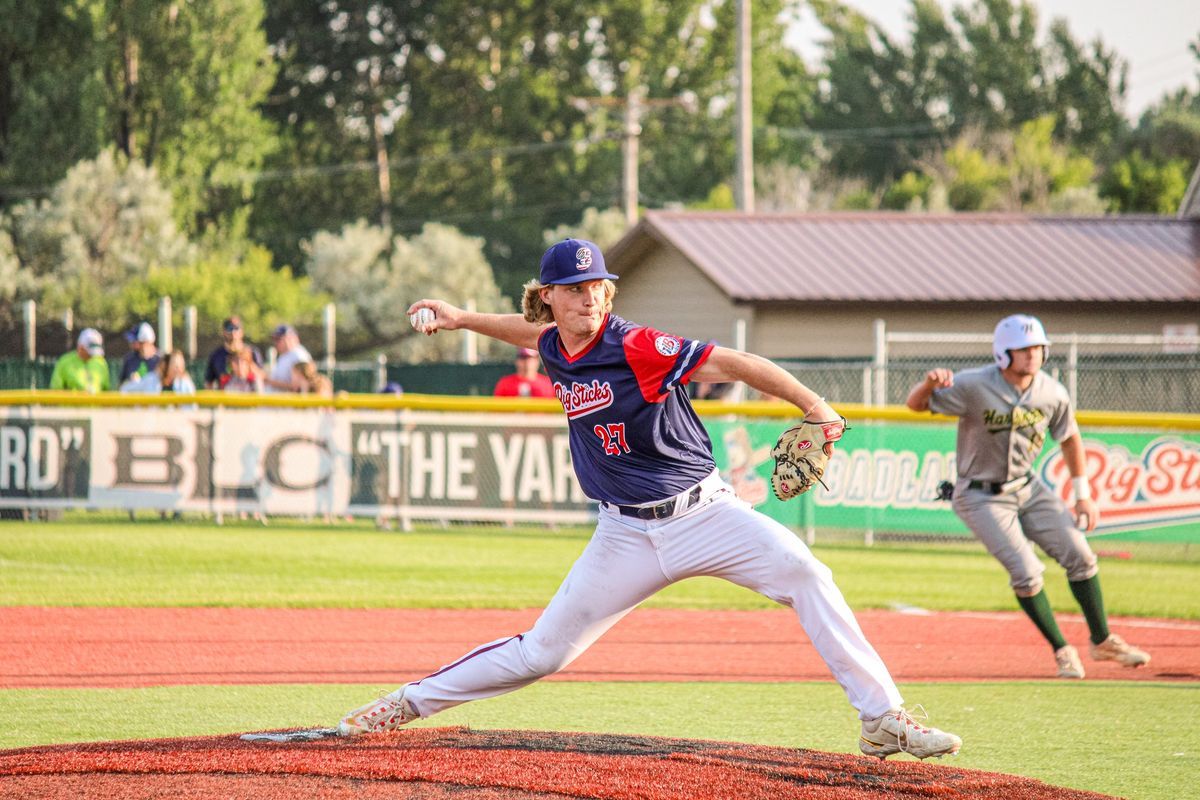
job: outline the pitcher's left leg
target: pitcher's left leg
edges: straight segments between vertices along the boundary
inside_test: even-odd
[[[720,577],[750,589],[795,610],[806,633],[862,719],[873,719],[901,706],[902,698],[884,663],[867,640],[829,571],[789,529],[728,494],[664,527],[668,540],[660,550],[670,572],[677,578],[699,575]]]

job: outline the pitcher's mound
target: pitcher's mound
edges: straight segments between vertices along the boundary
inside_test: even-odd
[[[1098,794],[1054,787],[1032,779],[907,760],[887,762],[860,756],[733,743],[651,737],[529,731],[482,731],[459,728],[417,728],[385,734],[297,743],[244,742],[237,735],[51,746],[0,751],[0,796],[52,798],[246,798],[256,800],[294,800],[298,798],[421,798],[467,800],[564,800],[568,798],[602,798],[606,800],[779,800],[783,798],[819,798],[823,800],[898,800],[902,798],[955,798],[1021,800],[1102,798]]]

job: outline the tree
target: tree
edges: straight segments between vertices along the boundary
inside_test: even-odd
[[[1191,165],[1181,159],[1159,162],[1148,159],[1135,150],[1112,167],[1101,181],[1101,196],[1112,199],[1123,213],[1142,212],[1160,214],[1173,214],[1177,209],[1186,191]]]
[[[107,118],[112,142],[128,157],[156,167],[175,198],[176,212],[185,230],[195,234],[215,225],[227,234],[240,231],[252,173],[256,172],[274,145],[273,130],[257,109],[271,87],[274,71],[262,29],[262,0],[208,0],[202,3],[154,0],[102,0],[97,62],[105,77]]]
[[[830,166],[841,175],[862,175],[876,185],[886,184],[948,146],[954,137],[970,127],[990,136],[1048,116],[1055,119],[1054,141],[1071,145],[1094,157],[1106,156],[1111,144],[1122,136],[1125,124],[1118,109],[1124,96],[1126,64],[1098,40],[1086,48],[1074,41],[1064,21],[1054,21],[1045,47],[1037,41],[1037,15],[1033,5],[1023,0],[976,0],[970,5],[955,6],[949,20],[936,0],[912,0],[910,43],[893,41],[878,25],[835,0],[812,0],[818,19],[831,33],[825,48],[822,83],[813,125],[820,130],[831,152]]]
[[[831,34],[824,44],[822,87],[813,121],[831,150],[830,167],[841,175],[861,175],[878,185],[910,168],[927,149],[940,146],[952,128],[960,123],[958,98],[967,92],[961,85],[964,54],[935,0],[915,0],[912,10],[912,51],[893,41],[877,24],[835,0],[814,0],[812,5],[819,21]],[[946,65],[959,65],[959,69],[948,69]]]
[[[56,2],[25,3],[20,0],[0,0],[0,89],[0,184],[6,184],[8,198],[13,201],[40,194],[64,176],[68,168],[81,159],[93,157],[102,146],[102,86],[91,55],[97,33],[93,26],[95,0],[60,0]]]
[[[406,151],[404,144],[392,141],[395,127],[409,114],[413,84],[413,62],[423,58],[428,44],[428,26],[437,22],[432,3],[419,0],[391,3],[368,0],[333,0],[317,4],[303,0],[281,0],[267,5],[266,35],[279,66],[266,113],[288,134],[270,166],[280,175],[257,185],[254,230],[280,253],[299,262],[298,241],[311,232],[362,217],[390,226],[394,200],[392,192],[392,150]]]
[[[1183,198],[1192,169],[1200,160],[1200,92],[1180,89],[1162,99],[1143,113],[1136,128],[1124,140],[1118,152],[1119,156],[1100,183],[1102,196],[1111,199],[1122,212],[1174,213]],[[1189,47],[1196,59],[1200,63],[1200,35]]]
[[[603,252],[620,240],[628,229],[623,211],[618,208],[612,208],[602,211],[592,208],[587,208],[580,221],[573,225],[562,225],[543,232],[543,244],[547,248],[558,242],[568,238],[581,238],[597,244]]]
[[[1094,157],[1104,157],[1114,144],[1126,135],[1129,126],[1120,108],[1126,94],[1128,65],[1098,39],[1085,49],[1072,38],[1064,20],[1054,20],[1049,29],[1050,41],[1047,51],[1048,72],[1055,77],[1050,86],[1052,108],[1056,119],[1055,139],[1071,145]]]
[[[1038,15],[1034,6],[1026,0],[976,0],[972,5],[955,7],[953,14],[965,43],[966,73],[965,94],[956,98],[956,105],[965,122],[980,126],[987,131],[1010,129],[1022,123],[1054,112],[1048,90],[1052,80],[1041,58],[1042,51],[1037,42]]]
[[[1047,116],[1022,124],[1016,136],[1006,137],[1003,144],[1009,177],[1009,208],[1043,213],[1047,211],[1051,197],[1069,189],[1082,189],[1089,185],[1095,170],[1094,164],[1086,157],[1071,155],[1067,147],[1054,141],[1052,137],[1056,122],[1054,116]]]
[[[0,317],[7,317],[9,322],[15,315],[15,306],[19,300],[32,299],[36,285],[36,280],[32,272],[21,265],[10,230],[12,223],[11,219],[0,216]]]
[[[418,335],[412,329],[403,310],[420,297],[436,297],[460,306],[471,303],[482,312],[511,312],[514,305],[500,294],[491,269],[484,256],[482,239],[465,236],[452,227],[431,223],[425,225],[419,235],[408,238],[393,236],[386,229],[360,221],[344,227],[340,233],[318,232],[306,246],[308,254],[307,271],[316,289],[330,293],[338,307],[339,335],[343,335],[350,353],[366,347],[387,346],[390,354],[406,362],[459,361],[462,349],[462,333],[452,332],[430,337]],[[481,336],[478,349],[481,354],[493,352],[494,342]]]
[[[362,69],[377,55],[381,62],[377,95],[385,100],[383,133],[391,178],[390,219],[395,233],[415,234],[427,220],[443,221],[487,240],[486,253],[507,296],[515,297],[540,253],[543,230],[577,221],[587,208],[606,208],[619,203],[622,167],[620,145],[623,105],[634,91],[656,102],[695,96],[698,112],[658,106],[642,116],[640,178],[643,205],[653,207],[682,198],[702,198],[732,171],[732,3],[608,0],[583,4],[558,0],[535,3],[443,1],[394,3],[336,1],[324,3],[277,2],[268,10],[268,37],[282,64],[268,113],[290,129],[284,148],[271,162],[286,178],[259,183],[253,230],[285,257],[297,239],[362,218],[381,223],[380,189],[374,182],[380,160],[367,107],[371,88]],[[755,67],[775,74],[756,91],[756,120],[793,125],[804,95],[801,61],[784,47],[780,16],[795,0],[755,0]],[[787,156],[810,145],[789,140],[772,146]],[[573,99],[602,98],[606,107],[585,112]]]
[[[932,191],[944,186],[950,208],[962,211],[1007,211],[1048,212],[1052,207],[1084,209],[1088,204],[1085,197],[1095,170],[1094,164],[1085,157],[1072,154],[1069,148],[1053,140],[1054,117],[1047,116],[1023,124],[1015,135],[1006,132],[988,133],[975,128],[965,132],[947,150],[922,162],[921,175],[928,180],[922,192],[915,191],[922,185],[921,176],[911,175],[888,190],[892,205],[919,195],[927,207],[934,206]],[[1071,199],[1055,199],[1068,191]]]
[[[78,163],[54,188],[48,201],[26,202],[14,209],[12,230],[18,260],[31,277],[39,304],[52,314],[72,307],[78,316],[103,324],[126,319],[127,310],[120,292],[128,283],[143,276],[152,265],[175,266],[191,257],[192,248],[173,222],[171,197],[153,169],[107,150],[94,160]]]
[[[124,321],[153,318],[160,298],[171,297],[176,311],[188,306],[196,306],[199,330],[217,330],[222,320],[232,313],[239,314],[249,338],[263,338],[278,324],[317,323],[330,296],[315,290],[309,278],[295,277],[287,267],[273,269],[271,253],[260,247],[251,247],[242,255],[211,253],[186,264],[174,267],[154,267],[144,276],[128,284],[121,293],[125,311]]]

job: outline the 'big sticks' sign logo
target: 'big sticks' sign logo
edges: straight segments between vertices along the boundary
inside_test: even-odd
[[[1135,455],[1123,447],[1089,439],[1084,442],[1086,474],[1101,511],[1101,527],[1108,529],[1184,523],[1200,519],[1200,447],[1197,443],[1172,437],[1161,437],[1146,444],[1140,454]],[[1069,505],[1071,492],[1067,466],[1059,450],[1048,457],[1042,469],[1043,477]]]

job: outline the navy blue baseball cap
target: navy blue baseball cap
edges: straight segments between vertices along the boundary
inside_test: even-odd
[[[567,239],[550,247],[541,258],[539,282],[544,285],[565,285],[600,279],[618,280],[618,276],[609,273],[606,269],[604,259],[599,246],[589,241],[576,239]]]

